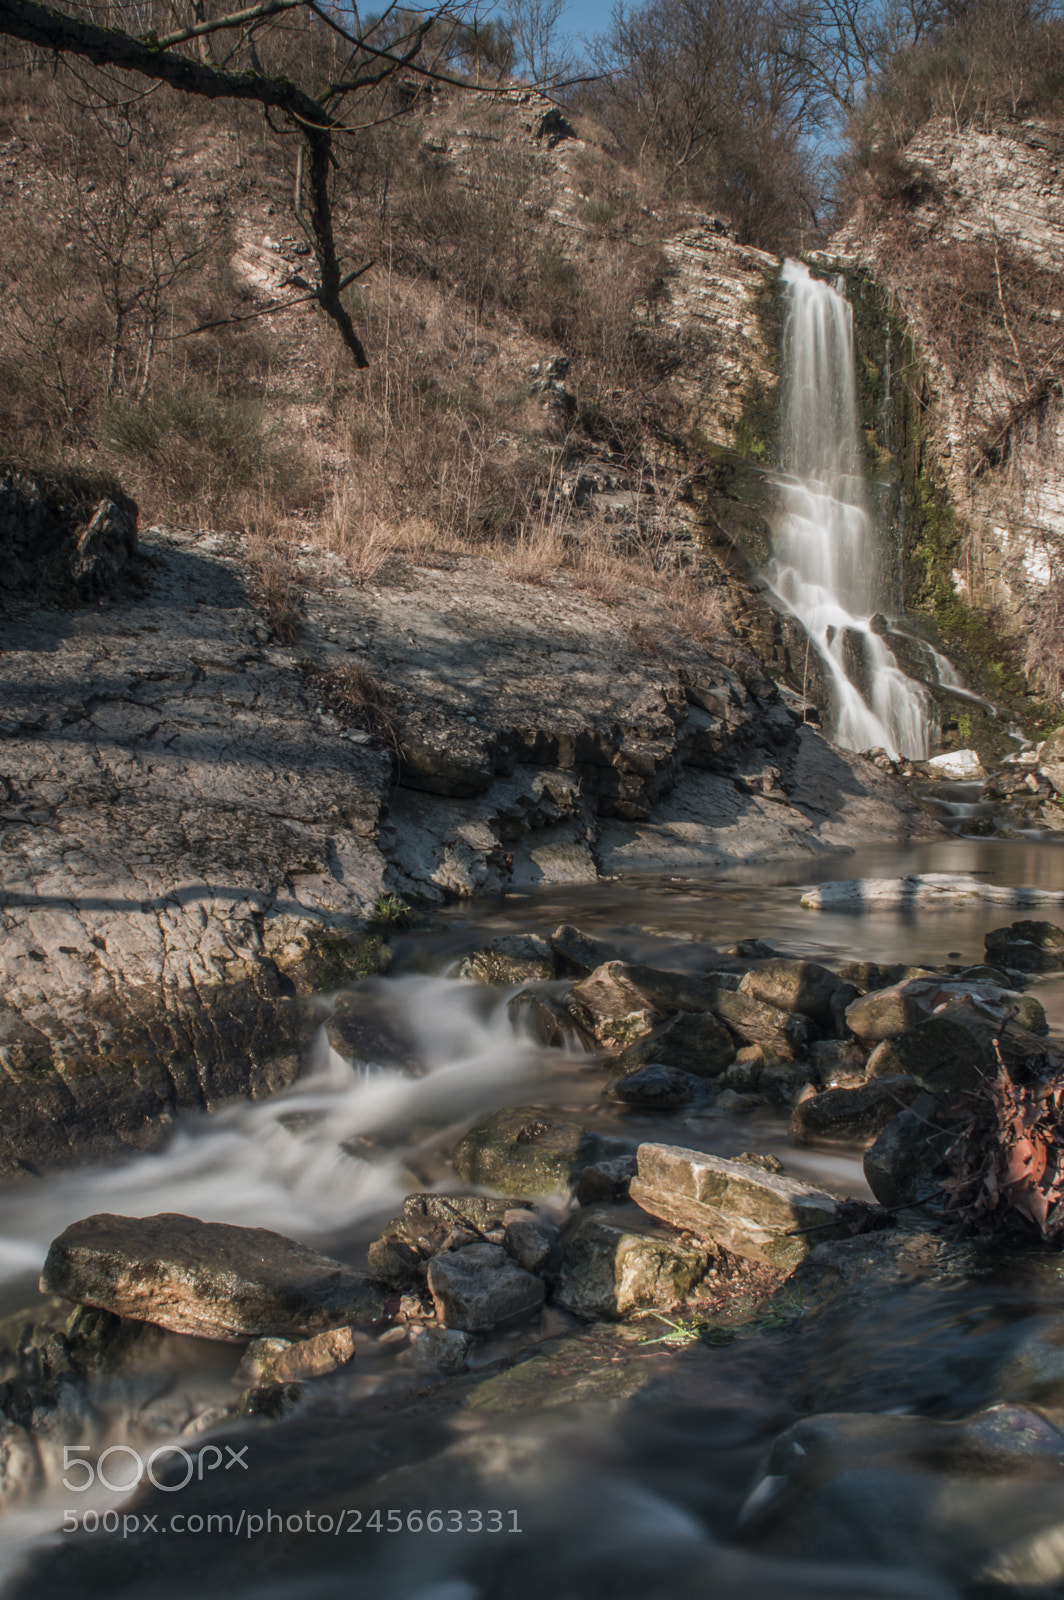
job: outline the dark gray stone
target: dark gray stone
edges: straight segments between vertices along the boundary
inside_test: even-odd
[[[902,1077],[879,1077],[853,1088],[832,1088],[803,1100],[793,1110],[791,1122],[791,1132],[797,1139],[815,1139],[848,1143],[863,1143],[878,1134],[903,1106],[908,1105],[920,1092],[920,1086],[910,1079]]]

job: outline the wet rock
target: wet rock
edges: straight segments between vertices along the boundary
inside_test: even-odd
[[[492,1188],[506,1195],[547,1195],[567,1191],[582,1169],[591,1162],[622,1152],[615,1143],[589,1132],[572,1120],[538,1108],[518,1107],[497,1111],[474,1126],[456,1146],[452,1158],[456,1173],[466,1180]]]
[[[356,1355],[356,1343],[353,1329],[348,1327],[325,1330],[309,1339],[290,1344],[272,1359],[273,1378],[280,1383],[299,1382],[331,1374],[349,1363]]]
[[[375,1277],[391,1288],[403,1290],[411,1287],[419,1281],[424,1258],[406,1239],[387,1233],[372,1243],[368,1251],[368,1264]]]
[[[553,979],[555,975],[554,956],[547,941],[536,935],[510,935],[494,939],[475,952],[462,958],[457,965],[456,973],[458,977],[494,986],[505,986]]]
[[[580,1206],[587,1206],[598,1202],[615,1203],[628,1199],[631,1180],[637,1172],[637,1159],[633,1154],[616,1157],[606,1161],[596,1162],[584,1168],[577,1181],[575,1196]]]
[[[756,1091],[761,1071],[767,1062],[776,1061],[776,1056],[759,1045],[751,1045],[743,1047],[736,1052],[734,1060],[730,1063],[724,1075],[724,1081],[728,1088],[741,1094]]]
[[[874,962],[863,961],[846,964],[839,969],[839,977],[853,984],[861,994],[891,986],[903,980],[905,969],[903,964],[899,963],[882,966]]]
[[[467,1370],[469,1355],[474,1343],[472,1336],[458,1329],[427,1326],[412,1328],[410,1334],[411,1358],[415,1367],[424,1372],[437,1372],[450,1375]]]
[[[162,1329],[146,1322],[129,1319],[92,1306],[80,1305],[67,1324],[68,1341],[80,1367],[112,1374],[140,1361],[151,1362],[156,1355],[163,1336]]]
[[[938,1181],[947,1175],[944,1158],[953,1136],[939,1122],[940,1103],[931,1095],[925,1094],[914,1100],[910,1108],[901,1111],[888,1122],[865,1153],[863,1165],[866,1179],[877,1201],[888,1209],[940,1201],[943,1196]]]
[[[715,985],[690,977],[619,961],[610,961],[573,986],[572,1002],[577,1015],[583,1017],[594,1037],[604,1043],[627,1045],[640,1039],[666,1018],[680,1012],[705,1012],[711,1010],[719,992]]]
[[[421,1281],[425,1263],[457,1237],[464,1235],[469,1243],[486,1233],[503,1229],[505,1217],[516,1209],[515,1199],[473,1194],[415,1193],[406,1197],[402,1214],[386,1222],[383,1235],[370,1246],[368,1254],[370,1267],[379,1278],[393,1288],[410,1289]],[[521,1209],[531,1211],[526,1201]]]
[[[553,951],[558,973],[584,978],[606,963],[623,960],[621,953],[609,942],[594,937],[568,924],[562,924],[551,937],[550,946]]]
[[[621,1071],[633,1071],[652,1062],[704,1078],[715,1078],[722,1074],[734,1057],[735,1049],[732,1037],[725,1026],[711,1013],[685,1013],[681,1012],[654,1030],[625,1052],[619,1063]]]
[[[808,1080],[808,1072],[805,1064],[789,1061],[768,1063],[762,1067],[758,1079],[757,1092],[772,1103],[789,1105]]]
[[[506,1212],[503,1246],[507,1253],[523,1269],[534,1274],[542,1271],[549,1265],[558,1245],[559,1229],[546,1219],[521,1210]]]
[[[809,1021],[799,1013],[789,1014],[739,991],[720,990],[713,1005],[714,1014],[725,1024],[732,1036],[740,1044],[761,1044],[771,1049],[777,1056],[788,1059],[803,1053],[810,1036]]]
[[[1060,970],[1064,962],[1064,929],[1044,921],[1019,920],[1007,927],[992,930],[986,935],[984,943],[988,960],[996,964],[1018,972],[1034,973]]]
[[[791,1133],[796,1139],[816,1139],[862,1144],[880,1132],[900,1109],[911,1103],[920,1092],[920,1086],[907,1077],[879,1077],[853,1088],[831,1088],[805,1099],[794,1109],[791,1122]]]
[[[903,1034],[916,1027],[925,1017],[926,1009],[915,996],[907,991],[904,985],[897,985],[890,988],[872,992],[851,1003],[845,1010],[846,1025],[864,1044],[871,1044]]]
[[[754,968],[745,975],[740,985],[740,992],[785,1011],[799,1013],[824,1028],[832,1027],[834,1020],[832,1003],[843,982],[835,973],[815,962],[799,960],[775,959]]]
[[[759,1093],[749,1092],[741,1092],[733,1088],[727,1087],[717,1097],[712,1108],[714,1114],[728,1115],[744,1113],[766,1104],[766,1098]]]
[[[775,1266],[795,1266],[816,1242],[841,1231],[835,1199],[811,1186],[782,1174],[765,1172],[743,1163],[673,1146],[644,1143],[637,1152],[638,1173],[631,1186],[631,1197],[653,1216],[690,1231],[700,1239],[713,1240],[731,1252]]]
[[[361,1325],[379,1321],[384,1316],[384,1289],[378,1282],[276,1233],[167,1214],[140,1219],[100,1214],[72,1225],[52,1243],[41,1276],[41,1290],[175,1332],[232,1342],[267,1335],[305,1336],[344,1323]]]
[[[511,998],[507,1005],[507,1012],[515,1032],[545,1047],[564,1047],[568,1035],[583,1035],[565,1000],[559,995],[543,986],[530,985]]]
[[[1049,1023],[1043,1006],[1034,996],[1026,995],[1017,998],[1015,1002],[1009,1004],[1009,1012],[1016,1025],[1037,1037],[1043,1037],[1049,1034]]]
[[[553,1296],[557,1303],[578,1316],[592,1320],[616,1318],[639,1309],[668,1310],[683,1302],[705,1275],[714,1257],[710,1249],[700,1248],[660,1230],[627,1228],[590,1213],[577,1219],[565,1233],[562,1263]]]
[[[869,1079],[907,1077],[938,1094],[974,1088],[983,1077],[996,1071],[996,1060],[989,1038],[980,1039],[972,1029],[944,1016],[931,1016],[908,1032],[880,1042],[868,1058],[867,1073]]]
[[[273,1380],[275,1360],[291,1347],[293,1341],[278,1337],[253,1339],[247,1347],[234,1375],[233,1382],[243,1389],[263,1386]]]
[[[538,1310],[546,1295],[542,1280],[518,1266],[500,1245],[478,1243],[434,1257],[428,1266],[427,1280],[439,1320],[444,1327],[472,1333],[512,1324]]]
[[[823,1040],[814,1042],[810,1054],[815,1073],[821,1084],[827,1088],[842,1087],[852,1087],[866,1075],[866,1049],[853,1040]]]
[[[664,1109],[683,1107],[705,1098],[708,1092],[706,1080],[689,1073],[654,1062],[635,1071],[618,1076],[608,1083],[603,1093],[606,1097],[625,1105]]]

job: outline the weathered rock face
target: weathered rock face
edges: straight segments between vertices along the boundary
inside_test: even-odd
[[[248,598],[255,582],[240,539],[150,530],[143,537],[142,587],[107,610],[65,612],[12,603],[0,666],[5,758],[0,797],[4,867],[0,1001],[0,1172],[151,1146],[174,1111],[277,1089],[297,1072],[306,1034],[292,997],[366,970],[359,935],[378,896],[387,889],[434,899],[546,882],[592,881],[599,873],[794,852],[935,827],[874,766],[835,752],[790,716],[751,657],[729,640],[710,653],[662,628],[662,654],[632,649],[629,621],[646,625],[656,601],[643,595],[608,610],[565,585],[522,586],[481,560],[460,557],[453,571],[404,568],[376,590],[355,585],[339,562],[307,557],[316,583],[298,652],[278,644]],[[393,741],[370,728],[356,701],[360,672],[383,684],[401,757],[397,772]],[[742,778],[769,757],[780,778],[770,797]],[[446,749],[448,770],[441,778],[419,750]]]
[[[343,1324],[374,1324],[384,1316],[384,1291],[375,1281],[269,1230],[242,1228],[171,1214],[139,1219],[101,1214],[74,1224],[52,1243],[41,1278],[42,1291],[176,1332],[232,1342],[264,1336],[304,1337]]]
[[[735,1056],[735,1047],[729,1030],[710,1012],[694,1013],[681,1012],[626,1051],[620,1062],[621,1071],[634,1071],[643,1066],[652,1063],[704,1078],[717,1078],[728,1066]]]
[[[824,1027],[832,1027],[834,1019],[832,1003],[844,983],[836,974],[815,962],[779,959],[766,962],[747,973],[740,984],[740,991],[758,1000],[787,1011],[797,1012]]]
[[[911,329],[927,376],[931,414],[930,465],[974,534],[980,558],[955,571],[955,588],[979,603],[1004,604],[1015,629],[1028,606],[1045,594],[1064,539],[1064,409],[1056,381],[1057,354],[1051,332],[1064,254],[1064,206],[1057,174],[1064,145],[1058,128],[1035,120],[1000,120],[992,127],[974,123],[960,129],[943,117],[923,127],[899,156],[909,175],[909,196],[900,223],[897,207],[868,205],[833,239],[830,250],[860,265],[887,288]],[[975,284],[985,281],[990,290],[980,301]]]
[[[577,1315],[593,1320],[615,1318],[638,1309],[670,1309],[685,1300],[705,1275],[714,1256],[710,1249],[691,1244],[662,1230],[626,1228],[591,1213],[577,1219],[565,1234],[563,1258],[554,1294],[556,1302]]]
[[[727,1160],[674,1146],[643,1144],[637,1152],[638,1173],[631,1185],[631,1196],[648,1214],[690,1231],[699,1238],[718,1242],[731,1252],[776,1266],[795,1266],[816,1243],[840,1230],[835,1199],[811,1186],[745,1162]]]
[[[547,1195],[567,1191],[585,1166],[617,1152],[616,1143],[587,1131],[577,1123],[551,1112],[529,1107],[506,1108],[480,1121],[459,1142],[452,1155],[455,1170],[462,1179],[496,1189],[505,1195]]]

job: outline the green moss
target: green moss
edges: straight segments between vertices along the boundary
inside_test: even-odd
[[[778,458],[779,412],[779,379],[767,385],[757,374],[743,395],[741,412],[735,429],[734,449],[741,456],[765,465],[774,464]],[[764,273],[764,277],[752,297],[755,313],[770,365],[778,370],[781,358],[784,316],[782,288],[778,272]]]
[[[347,981],[376,976],[386,969],[387,961],[382,959],[385,942],[383,933],[375,931],[359,937],[323,931],[315,936],[313,952],[317,985],[321,987],[334,987]]]

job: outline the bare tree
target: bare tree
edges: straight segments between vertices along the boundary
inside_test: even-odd
[[[115,104],[133,97],[127,73],[205,99],[257,104],[275,131],[300,141],[294,209],[314,252],[317,282],[306,284],[306,296],[330,317],[358,366],[367,366],[367,358],[342,297],[344,289],[366,268],[342,273],[330,194],[336,141],[402,109],[372,104],[372,94],[397,76],[465,85],[445,72],[447,42],[462,17],[446,1],[427,13],[390,6],[381,19],[362,27],[357,9],[325,0],[263,0],[241,9],[214,15],[205,0],[188,0],[178,25],[161,32],[162,15],[173,21],[178,9],[145,0],[54,10],[31,0],[0,0],[0,34],[64,58],[77,58],[117,72],[113,86]],[[293,51],[294,36],[302,28],[301,49]]]

